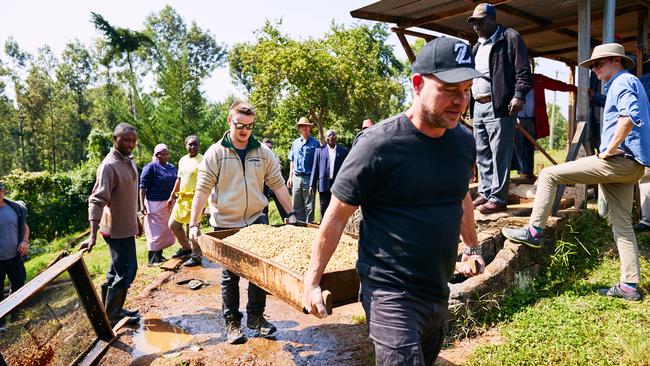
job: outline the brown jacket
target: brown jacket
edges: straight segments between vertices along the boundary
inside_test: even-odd
[[[109,152],[97,169],[96,180],[92,193],[89,198],[89,220],[100,220],[100,232],[104,235],[117,239],[135,236],[138,232],[137,218],[138,186],[138,172],[132,157],[125,157],[112,147]]]

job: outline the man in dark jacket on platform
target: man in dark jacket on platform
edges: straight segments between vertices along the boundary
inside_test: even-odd
[[[329,204],[331,197],[330,189],[333,185],[339,170],[348,153],[348,149],[337,144],[337,136],[335,131],[330,129],[326,133],[326,144],[319,148],[315,153],[309,188],[310,194],[314,194],[316,185],[318,188],[320,204],[321,221]]]
[[[496,12],[493,5],[486,3],[478,4],[468,20],[479,37],[477,44],[473,47],[476,69],[489,79],[476,79],[472,86],[474,135],[476,140],[477,156],[477,164],[479,175],[479,195],[472,203],[483,214],[505,211],[507,207],[509,177],[517,112],[523,109],[525,97],[532,87],[532,80],[528,52],[523,40],[516,30],[496,24]]]

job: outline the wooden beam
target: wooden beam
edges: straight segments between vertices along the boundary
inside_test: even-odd
[[[444,20],[450,18],[455,17],[464,13],[473,11],[476,5],[473,1],[471,4],[464,5],[460,5],[446,11],[437,12],[433,14],[427,15],[419,18],[406,20],[402,23],[398,23],[398,26],[405,28],[421,26],[437,21]],[[494,0],[490,2],[492,5],[496,5],[506,3],[513,0]]]
[[[402,31],[394,30],[397,28],[393,28],[394,33],[395,32],[410,61],[412,63],[414,62],[416,57],[411,47]]]
[[[385,14],[375,13],[358,10],[354,10],[349,13],[353,18],[370,20],[397,24],[408,20],[408,18],[401,17],[397,16],[393,16]]]
[[[557,21],[544,26],[536,26],[518,31],[522,35],[527,35],[540,33],[548,31],[551,31],[569,26],[573,26],[577,25],[577,18],[573,16],[563,20]],[[616,15],[618,16],[632,12],[635,12],[646,8],[636,4],[632,4],[624,7],[618,8],[616,11]],[[591,14],[592,19],[601,19],[604,13],[603,11],[598,11]]]
[[[639,4],[645,6],[646,8],[650,8],[650,1],[646,0],[634,0]]]
[[[519,17],[537,24],[539,26],[548,26],[553,23],[549,20],[521,10],[505,4],[498,7],[499,11],[503,11],[504,13]],[[569,29],[563,28],[555,29],[552,31],[567,36],[577,39],[578,37],[578,32],[573,31]],[[596,40],[592,39],[592,42],[600,43]]]
[[[396,33],[399,32],[403,33],[404,35],[408,35],[417,37],[422,38],[427,42],[439,37],[434,35],[420,32],[414,31],[408,29],[404,29],[396,27],[392,27],[391,30]]]
[[[470,41],[478,39],[478,37],[475,33],[466,31],[458,30],[445,26],[435,23],[428,23],[425,28],[431,30],[435,31],[449,35],[466,40],[471,43]]]
[[[107,342],[111,341],[115,336],[106,313],[94,286],[83,260],[79,260],[72,265],[68,270],[68,272],[77,292],[79,299],[85,310],[87,316],[97,335],[100,340]]]

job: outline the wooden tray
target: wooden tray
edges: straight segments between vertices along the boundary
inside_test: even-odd
[[[270,260],[259,256],[247,250],[221,240],[238,232],[241,229],[226,229],[203,234],[198,241],[205,256],[242,277],[247,279],[274,296],[293,306],[299,310],[303,310],[303,275]],[[326,272],[322,276],[320,284],[322,290],[329,290],[332,294],[333,308],[358,301],[359,278],[355,268],[345,270]],[[299,223],[295,226],[318,228],[318,225]],[[344,233],[356,239],[356,235]]]

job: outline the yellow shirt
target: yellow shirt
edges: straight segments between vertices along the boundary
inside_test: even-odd
[[[180,180],[179,192],[177,194],[177,200],[173,209],[172,214],[175,221],[189,225],[192,201],[196,186],[197,181],[198,167],[203,159],[203,155],[198,154],[194,157],[190,157],[189,154],[184,156],[179,160],[178,167],[178,176]]]
[[[203,155],[198,154],[194,157],[190,157],[189,154],[184,156],[179,160],[178,167],[178,176],[180,179],[180,191],[187,193],[194,192],[196,185],[198,169],[199,165],[203,159]]]

